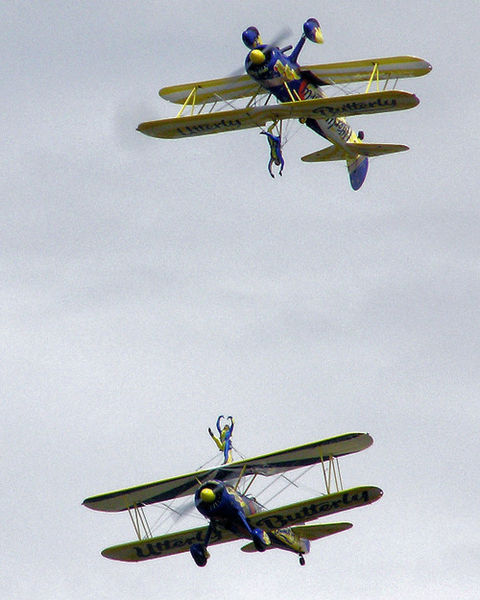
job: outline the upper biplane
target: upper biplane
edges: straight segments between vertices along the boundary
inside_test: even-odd
[[[249,540],[242,550],[246,552],[264,551],[275,548],[287,550],[298,555],[301,565],[305,563],[304,555],[309,552],[311,541],[348,529],[353,525],[345,522],[305,525],[310,521],[374,502],[382,496],[382,491],[377,487],[367,485],[344,490],[337,458],[366,449],[374,442],[368,433],[351,433],[248,459],[244,459],[166,479],[85,499],[83,505],[94,510],[109,512],[127,511],[131,518],[138,540],[104,549],[102,555],[111,559],[130,562],[142,561],[189,551],[198,566],[205,566],[209,555],[207,547],[238,539]],[[258,476],[283,476],[288,471],[322,464],[326,493],[307,500],[267,510],[247,491]],[[189,495],[194,495],[195,507],[210,523],[206,526],[153,536],[145,511],[146,507]]]
[[[162,88],[159,93],[162,98],[182,106],[176,117],[141,123],[137,130],[152,137],[167,138],[182,138],[258,127],[267,135],[271,151],[269,169],[271,176],[273,163],[283,168],[282,145],[282,122],[289,119],[298,119],[332,144],[326,148],[303,156],[301,160],[308,162],[346,160],[352,189],[358,190],[365,179],[368,167],[368,158],[408,150],[408,146],[396,144],[363,143],[364,135],[362,131],[356,133],[344,118],[351,116],[409,109],[420,103],[415,94],[395,89],[397,79],[421,76],[430,72],[431,66],[427,61],[411,56],[400,56],[351,61],[300,67],[297,61],[306,39],[316,43],[323,43],[323,37],[318,21],[310,17],[303,25],[303,34],[293,50],[291,45],[283,48],[263,43],[256,27],[248,27],[241,37],[250,50],[245,61],[246,75],[197,82]],[[327,97],[322,87],[367,81],[365,93]],[[234,108],[231,101],[248,97],[248,103],[242,108]],[[392,89],[387,89],[389,82],[393,82]],[[203,112],[207,105],[212,105],[208,111]],[[380,81],[384,81],[384,87],[380,90]],[[190,106],[190,114],[186,114],[186,107]],[[221,110],[214,110],[219,102]]]

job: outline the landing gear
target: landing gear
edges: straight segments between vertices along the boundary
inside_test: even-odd
[[[363,131],[359,131],[357,135],[357,137],[361,140],[365,139],[364,138],[364,133]]]
[[[193,544],[190,548],[190,552],[197,566],[201,567],[205,566],[210,555],[209,554],[205,546],[201,544]]]
[[[260,529],[256,528],[257,529],[253,529],[251,533],[253,542],[257,551],[264,552],[267,548],[267,547],[271,545],[271,541],[267,533]]]
[[[301,553],[299,556],[299,564],[302,566],[306,565],[305,564],[305,559],[303,555]]]

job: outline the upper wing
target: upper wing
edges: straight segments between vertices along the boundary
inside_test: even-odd
[[[263,126],[268,122],[294,118],[317,118],[324,119],[407,109],[416,106],[419,102],[418,98],[413,94],[406,92],[393,90],[360,94],[282,103],[274,105],[250,107],[239,109],[181,117],[177,117],[141,123],[137,130],[149,136],[170,139],[190,137]]]
[[[383,493],[380,488],[372,486],[362,486],[326,495],[259,513],[247,517],[252,526],[268,530],[276,529],[305,523],[309,521],[357,507],[370,504],[380,499]]]
[[[408,56],[398,56],[394,57],[379,58],[315,65],[302,67],[302,71],[311,71],[317,77],[325,83],[337,84],[369,80],[372,75],[375,64],[378,68],[378,79],[384,80],[389,79],[405,78],[421,76],[427,74],[431,71],[432,67],[427,61],[419,58]]]
[[[204,541],[208,526],[168,534],[144,540],[131,542],[106,548],[101,553],[104,557],[116,560],[130,562],[137,562],[170,555],[181,553],[189,550],[190,546],[195,543],[203,543]],[[214,545],[238,539],[238,536],[218,526],[213,530],[210,538],[209,545]]]
[[[358,452],[367,448],[374,442],[368,433],[350,433],[319,441],[248,459],[239,461],[213,468],[108,493],[85,499],[83,503],[86,507],[96,510],[110,512],[124,511],[136,505],[146,505],[192,494],[199,484],[210,479],[216,479],[224,481],[234,480],[241,475],[250,475],[259,474],[267,476],[278,474],[293,469],[311,465],[333,457],[338,457]]]
[[[420,76],[429,73],[432,67],[426,60],[409,56],[397,56],[395,57],[377,58],[316,65],[302,67],[301,71],[311,71],[319,78],[326,83],[342,83],[369,80],[375,64],[378,65],[378,79],[394,79]],[[189,83],[161,88],[158,95],[172,103],[183,104],[191,94],[195,94],[195,102],[201,104],[253,96],[259,93],[268,93],[247,75],[225,78]]]
[[[160,89],[159,94],[164,99],[177,104],[183,104],[192,93],[195,103],[209,103],[246,97],[253,96],[259,92],[268,93],[263,89],[247,75],[217,79],[171,86]]]

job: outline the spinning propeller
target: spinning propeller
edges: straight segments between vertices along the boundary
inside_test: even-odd
[[[262,41],[258,29],[253,26],[249,26],[242,34],[242,39],[245,45],[251,50],[247,58],[246,63],[250,62],[255,65],[258,66],[266,62],[269,51],[273,48],[277,48],[282,40],[284,38],[292,32],[289,28],[284,29],[274,42],[267,45],[262,45]],[[323,43],[323,35],[318,21],[314,18],[310,18],[303,24],[303,34],[292,53],[291,58],[295,61],[306,39],[316,43]],[[283,53],[292,48],[291,45],[279,50]]]

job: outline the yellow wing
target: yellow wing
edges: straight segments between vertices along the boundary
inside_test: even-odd
[[[216,79],[198,82],[187,83],[163,88],[159,90],[159,95],[164,99],[177,104],[182,104],[189,98],[190,94],[194,95],[194,103],[199,104],[216,102],[220,100],[228,100],[254,96],[260,91],[266,93],[262,88],[247,75],[241,75],[243,76]]]
[[[380,499],[383,493],[379,488],[372,486],[362,486],[292,504],[246,517],[253,527],[260,527],[268,531],[304,523],[329,515],[372,503]],[[208,526],[171,533],[165,535],[118,545],[107,548],[102,551],[103,556],[110,559],[129,562],[138,562],[185,552],[195,543],[204,543]],[[309,529],[305,527],[298,528],[297,533],[310,539],[316,539],[350,527],[349,523],[343,524],[329,524],[318,526],[309,533]],[[233,541],[241,537],[217,525],[212,532],[209,545],[213,545]]]
[[[200,483],[212,479],[217,479],[223,481],[232,481],[243,475],[257,475],[270,476],[318,463],[331,457],[339,457],[362,451],[372,444],[373,440],[368,433],[348,433],[342,435],[235,462],[204,470],[169,478],[154,482],[91,497],[84,500],[83,505],[94,510],[109,512],[120,512],[134,506],[152,504],[193,494]]]
[[[185,552],[189,550],[190,546],[195,543],[203,543],[204,541],[208,526],[168,534],[144,540],[139,540],[106,548],[100,553],[105,557],[110,559],[128,562],[138,562]],[[227,542],[239,539],[234,533],[230,532],[219,526],[217,526],[212,532],[209,543],[209,545],[213,545]]]
[[[408,109],[417,105],[419,101],[415,95],[407,92],[391,90],[355,95],[316,99],[265,106],[247,107],[242,109],[223,111],[212,113],[170,118],[142,123],[138,126],[137,130],[149,136],[170,139],[191,137],[264,126],[268,122],[294,118],[316,118],[323,119]]]
[[[332,83],[342,83],[369,80],[374,66],[378,65],[378,78],[383,80],[421,76],[429,73],[432,67],[426,60],[409,56],[395,56],[397,57],[376,58],[315,65],[301,67],[301,71],[310,71],[327,84]],[[159,94],[164,99],[177,104],[183,104],[191,94],[195,104],[210,103],[214,102],[254,96],[258,93],[264,94],[268,93],[247,75],[234,77],[222,78],[171,86],[160,89]]]
[[[388,80],[392,79],[416,77],[426,75],[431,71],[432,67],[428,62],[420,58],[409,56],[395,56],[397,57],[376,58],[342,62],[305,66],[300,69],[303,71],[311,71],[314,75],[327,84],[338,84],[362,81],[368,81],[372,76],[376,64],[378,70],[373,74],[376,80],[378,72],[378,80]]]
[[[384,493],[380,488],[373,486],[361,486],[322,496],[266,511],[257,513],[248,517],[249,523],[255,527],[259,527],[267,531],[300,524],[350,509],[370,504],[380,499]]]

